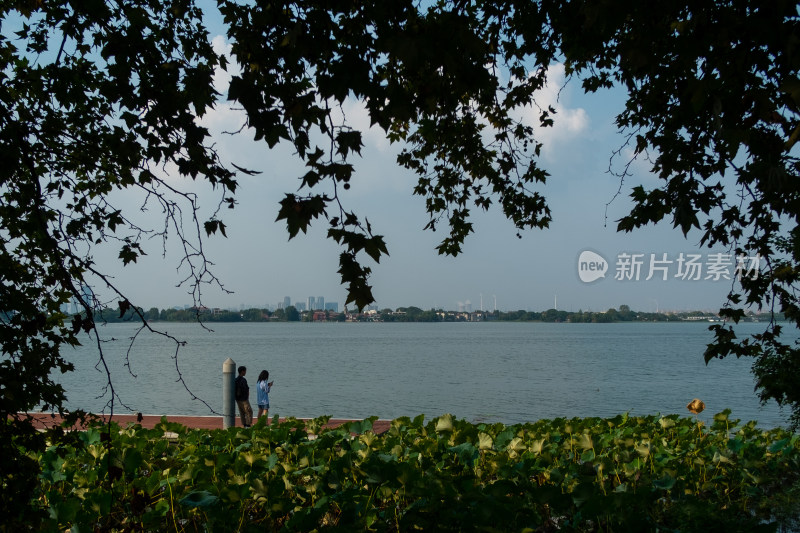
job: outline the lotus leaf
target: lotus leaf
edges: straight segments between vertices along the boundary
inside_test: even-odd
[[[207,491],[192,491],[179,501],[180,504],[186,507],[197,507],[202,508],[209,507],[218,503],[219,502],[219,498]]]
[[[666,490],[671,490],[674,485],[675,485],[676,481],[673,477],[666,473],[664,476],[658,479],[653,481],[653,486],[659,489]]]
[[[587,434],[588,433],[584,433],[577,437],[577,444],[580,449],[585,450],[593,449],[594,446],[591,435]]]
[[[444,414],[436,420],[435,431],[438,433],[451,432],[454,428],[454,424],[452,415],[448,414]]]
[[[659,425],[660,425],[662,429],[666,429],[670,428],[675,427],[676,423],[675,422],[672,418],[664,417],[663,417],[659,419]]]
[[[492,449],[493,445],[493,441],[492,437],[488,434],[484,432],[480,432],[478,435],[478,448],[481,450],[487,450]]]
[[[651,449],[651,443],[648,441],[643,441],[638,445],[634,448],[637,454],[645,459],[650,453]]]
[[[712,462],[716,464],[723,463],[730,463],[731,461],[729,458],[723,455],[718,451],[715,451],[713,457]]]
[[[541,454],[542,452],[545,441],[545,439],[537,439],[539,440],[535,440],[531,441],[530,447],[530,451],[537,455]]]
[[[472,467],[478,456],[478,449],[471,443],[465,442],[457,446],[449,448],[449,451],[455,453],[461,463],[466,465]]]
[[[690,496],[708,518],[730,526],[731,520],[718,513],[741,517],[744,525],[752,515],[770,523],[768,510],[778,488],[796,480],[800,454],[797,438],[782,430],[762,431],[750,423],[738,427],[734,436],[724,427],[701,428],[690,418],[652,416],[622,419],[571,419],[572,435],[562,440],[565,420],[542,420],[526,425],[474,424],[445,415],[423,427],[421,417],[394,422],[388,433],[351,435],[347,428],[323,431],[315,441],[296,429],[299,421],[281,422],[260,431],[241,432],[247,439],[237,439],[234,431],[184,432],[178,442],[167,444],[151,430],[126,430],[113,435],[111,462],[125,472],[114,480],[113,499],[103,483],[110,478],[101,463],[93,469],[92,444],[83,441],[78,448],[51,449],[40,455],[42,489],[36,503],[49,510],[54,529],[78,531],[85,528],[173,530],[172,513],[180,513],[184,530],[218,529],[215,524],[241,523],[241,530],[278,530],[282,528],[364,530],[370,520],[373,529],[387,531],[428,529],[495,530],[502,523],[504,529],[583,530],[590,521],[602,530],[688,530],[673,518],[686,511]],[[84,503],[73,512],[72,501]]]

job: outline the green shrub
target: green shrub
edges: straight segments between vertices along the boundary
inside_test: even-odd
[[[42,469],[39,495],[34,504],[49,511],[48,529],[56,531],[308,531],[313,529],[392,531],[428,530],[479,531],[626,531],[631,530],[736,531],[772,530],[797,518],[796,498],[800,471],[799,437],[781,429],[765,430],[733,420],[724,411],[709,428],[691,418],[668,416],[557,419],[519,425],[473,424],[447,415],[425,422],[424,417],[395,419],[383,435],[372,432],[374,418],[324,430],[325,417],[307,424],[293,419],[265,426],[263,421],[250,430],[235,428],[213,431],[193,430],[163,421],[155,429],[108,427],[93,427],[77,436],[72,443],[52,447],[38,457]]]

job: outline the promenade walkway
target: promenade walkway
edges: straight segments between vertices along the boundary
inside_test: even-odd
[[[189,428],[204,429],[223,429],[222,416],[199,416],[165,415],[168,422],[178,423]],[[161,421],[162,415],[142,415],[140,421],[137,415],[129,414],[113,414],[113,420],[123,427],[129,424],[140,424],[145,428],[153,428]],[[58,414],[41,413],[31,413],[34,419],[34,423],[37,427],[42,429],[59,425],[62,418]],[[378,433],[386,432],[391,425],[391,420],[376,420],[373,424],[373,432]],[[335,428],[343,424],[354,421],[354,419],[330,419],[325,427]],[[241,422],[237,416],[234,423],[241,428]],[[96,415],[106,421],[109,415]],[[307,421],[311,419],[298,419]]]

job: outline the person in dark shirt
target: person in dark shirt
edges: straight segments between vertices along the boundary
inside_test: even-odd
[[[240,366],[238,369],[238,376],[235,382],[235,399],[236,399],[242,423],[245,428],[250,427],[252,423],[253,413],[251,405],[249,401],[249,387],[245,378],[247,370],[245,366]]]

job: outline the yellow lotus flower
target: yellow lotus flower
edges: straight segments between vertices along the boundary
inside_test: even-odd
[[[703,411],[705,408],[704,402],[696,398],[687,405],[687,409],[692,413],[696,415]]]

